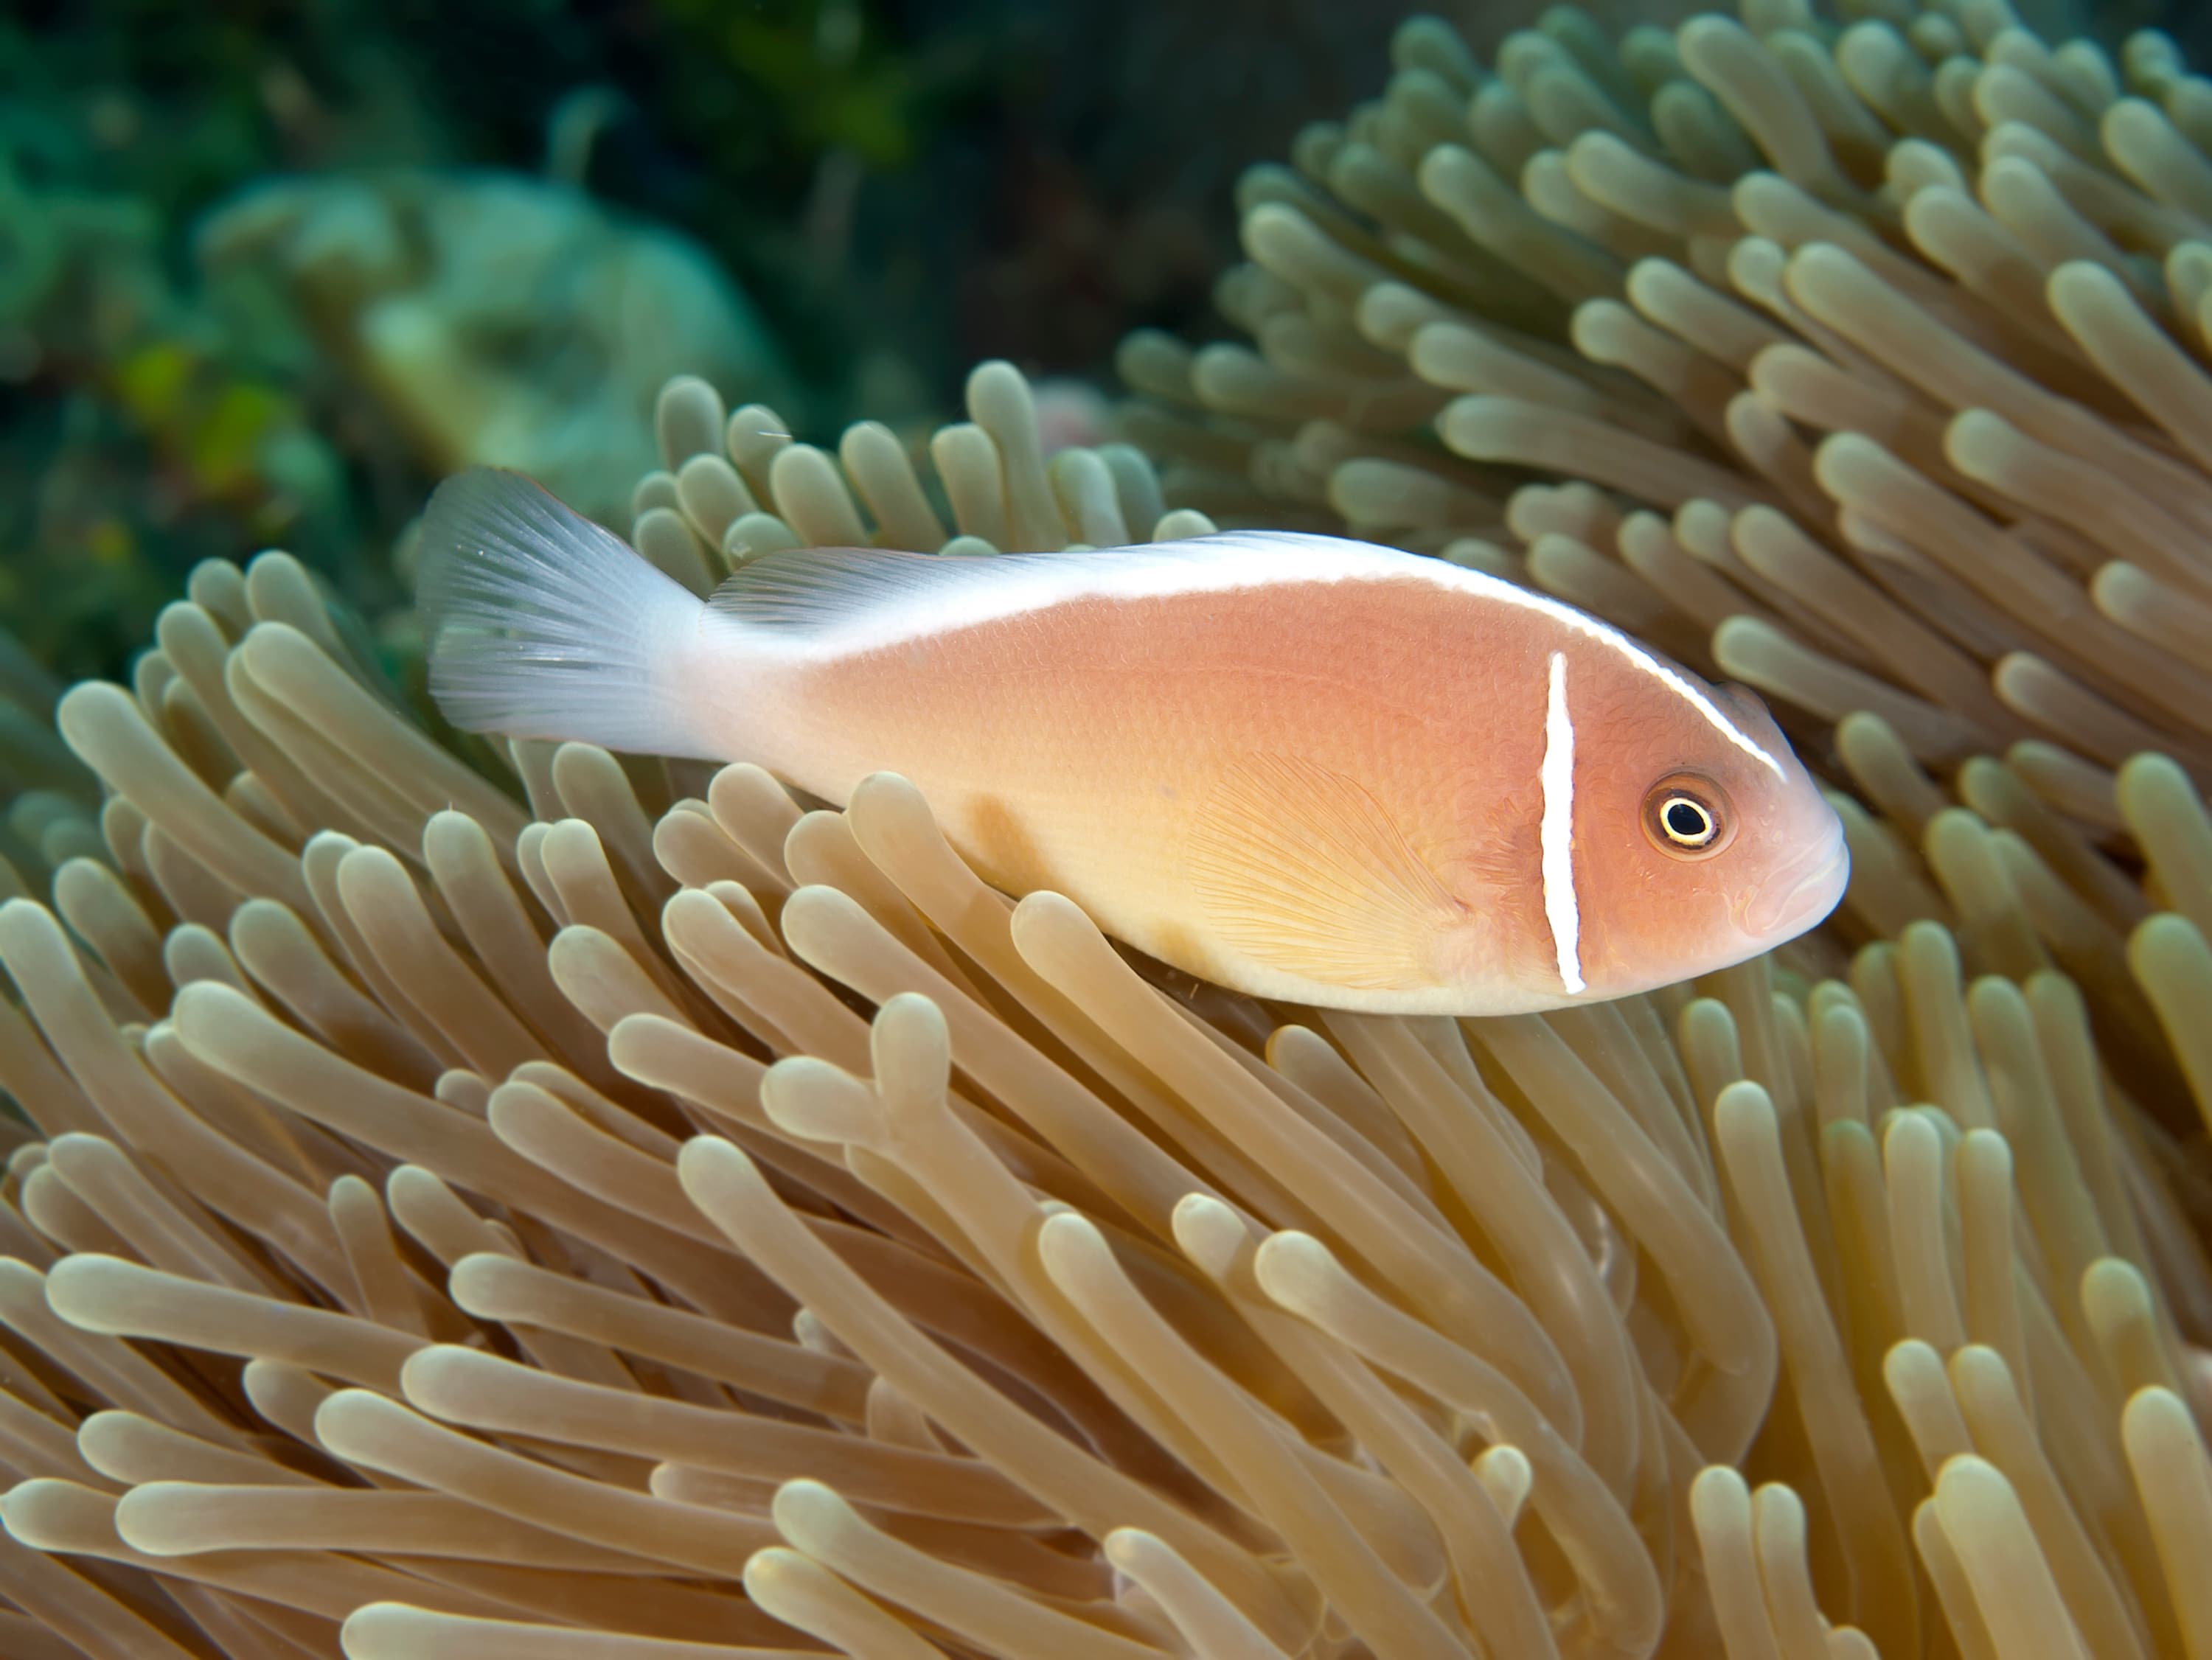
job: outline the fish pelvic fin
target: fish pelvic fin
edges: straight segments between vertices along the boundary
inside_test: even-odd
[[[711,666],[705,603],[613,534],[572,511],[526,476],[505,470],[474,468],[446,480],[434,492],[422,524],[418,603],[424,615],[431,694],[447,719],[461,729],[520,737],[581,741],[624,751],[718,759],[702,718],[702,670]]]
[[[1467,925],[1468,913],[1373,794],[1352,779],[1300,757],[1258,753],[1233,763],[1207,796],[1185,846],[1186,871],[1200,904],[1224,943],[1269,968],[1329,986],[1359,991],[1418,991],[1439,984],[1439,947],[1445,934]]]

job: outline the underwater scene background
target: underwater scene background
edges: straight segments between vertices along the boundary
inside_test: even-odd
[[[33,1660],[695,1660],[828,1653],[868,1660],[1517,1660],[1521,1656],[2212,1660],[2212,33],[2193,8],[1972,0],[1464,8],[1432,14],[1319,0],[465,3],[25,4],[0,19],[0,1654]],[[1101,551],[1234,527],[1354,535],[1559,597],[1766,701],[1844,822],[1853,876],[1835,916],[1784,948],[1692,983],[1541,1015],[1401,1018],[1259,1001],[1142,958],[1059,895],[995,892],[895,775],[828,808],[759,769],[453,732],[428,699],[412,579],[429,488],[480,462],[521,469],[700,594],[762,556],[816,547]]]
[[[779,405],[813,436],[863,414],[910,427],[948,414],[967,367],[994,356],[1104,392],[1120,336],[1147,323],[1191,334],[1206,327],[1210,282],[1235,254],[1231,186],[1252,158],[1279,152],[1298,124],[1381,82],[1395,15],[1362,7],[1258,3],[1209,9],[1004,3],[391,6],[337,0],[319,5],[23,5],[0,20],[0,158],[4,158],[5,465],[10,549],[40,557],[14,570],[0,614],[44,660],[71,673],[118,668],[192,560],[246,542],[289,542],[356,597],[389,606],[389,546],[439,469],[487,422],[538,431],[538,448],[611,445],[601,494],[643,468],[641,392],[689,368]],[[498,386],[447,412],[363,334],[373,306],[411,297]]]

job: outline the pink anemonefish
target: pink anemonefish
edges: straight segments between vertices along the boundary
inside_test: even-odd
[[[962,557],[837,548],[778,552],[744,566],[704,601],[520,476],[478,469],[446,482],[428,511],[422,584],[434,697],[457,726],[520,736],[584,740],[619,750],[754,763],[834,804],[879,770],[902,773],[925,794],[955,848],[1006,892],[1060,891],[1126,943],[1208,980],[1267,998],[1380,1012],[1497,1015],[1618,997],[1721,968],[1768,949],[1818,924],[1841,898],[1849,869],[1840,821],[1755,696],[1707,683],[1568,605],[1443,561],[1325,536],[1244,531],[1121,548]]]

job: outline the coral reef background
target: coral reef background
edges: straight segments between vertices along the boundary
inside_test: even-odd
[[[1299,123],[1381,82],[1394,15],[1386,9],[1268,0],[1200,9],[1169,5],[668,0],[634,4],[222,3],[191,9],[118,3],[12,6],[0,21],[0,620],[64,672],[118,671],[167,593],[198,556],[283,541],[371,615],[390,608],[389,545],[450,453],[408,408],[392,409],[354,324],[397,285],[465,315],[466,281],[437,289],[431,269],[470,262],[410,204],[466,175],[556,180],[580,208],[676,238],[738,300],[734,342],[632,373],[648,403],[629,412],[634,445],[659,382],[675,368],[748,370],[744,395],[772,398],[801,429],[832,432],[857,413],[921,427],[953,411],[966,367],[989,356],[1105,386],[1114,344],[1135,325],[1206,333],[1212,277],[1234,257],[1233,179],[1255,157],[1279,153]],[[476,330],[468,366],[501,365],[538,389],[533,431],[565,402],[580,445],[601,359],[562,350],[569,318],[597,315],[583,296],[536,288],[495,265],[484,281],[509,298],[504,331]],[[690,293],[656,314],[688,318],[703,303]],[[527,244],[544,227],[477,237]],[[609,468],[635,473],[650,449]]]
[[[1396,9],[1301,0],[1243,0],[1209,8],[1019,0],[781,0],[762,5],[663,0],[633,4],[222,3],[192,9],[119,0],[14,6],[0,21],[0,621],[64,673],[118,672],[167,591],[198,557],[283,541],[370,615],[396,605],[389,550],[429,481],[457,458],[440,422],[538,434],[535,454],[493,443],[489,457],[525,463],[611,450],[577,496],[644,466],[647,399],[668,373],[730,367],[804,430],[828,433],[864,413],[918,433],[957,408],[959,376],[988,357],[1108,388],[1113,347],[1133,327],[1201,340],[1224,330],[1210,288],[1236,253],[1233,183],[1255,158],[1284,154],[1298,127],[1382,84]],[[694,270],[677,300],[637,309],[684,320],[728,301],[717,338],[632,342],[627,379],[562,342],[600,296],[518,283],[409,216],[427,188],[468,177],[557,181],[535,213],[574,209],[572,231],[612,264],[617,229],[648,226],[680,244]],[[415,296],[466,323],[470,288],[532,296],[454,354],[453,331],[423,328],[364,352],[359,320],[398,223]],[[2187,8],[2126,0],[2093,16],[2027,20],[2106,37],[2169,21],[2189,45]],[[1528,3],[1439,9],[1482,51],[1541,9]],[[456,401],[404,369],[450,360],[478,396]],[[1676,23],[1686,5],[1596,7],[1602,24]],[[541,227],[481,231],[478,245],[543,240]],[[486,411],[520,378],[535,394]]]

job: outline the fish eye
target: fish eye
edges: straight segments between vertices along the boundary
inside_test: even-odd
[[[1647,838],[1662,851],[1679,858],[1695,859],[1716,854],[1732,839],[1734,827],[1723,792],[1704,778],[1683,775],[1662,779],[1647,793],[1642,817]]]

